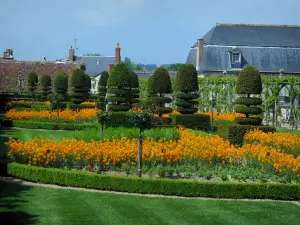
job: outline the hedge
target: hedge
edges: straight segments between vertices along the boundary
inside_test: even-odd
[[[78,110],[83,109],[91,109],[96,107],[95,105],[91,104],[67,104],[67,109],[75,110],[80,109]]]
[[[13,122],[13,126],[15,127],[31,129],[38,129],[57,130],[81,130],[89,128],[96,128],[98,127],[98,123],[67,123],[47,122],[42,122],[30,121],[20,120],[16,120],[14,121]]]
[[[14,177],[30,181],[54,184],[58,185],[76,187],[97,189],[123,192],[147,194],[173,195],[177,196],[194,197],[232,198],[237,199],[247,198],[252,199],[271,199],[294,200],[300,199],[300,185],[296,184],[279,184],[251,183],[207,182],[159,179],[122,177],[105,175],[83,172],[78,172],[66,170],[47,168],[37,167],[15,163],[8,163],[8,174]]]
[[[258,129],[264,132],[276,132],[276,128],[272,126],[258,126],[248,125],[228,124],[223,124],[218,126],[218,135],[225,139],[227,139],[231,142],[230,143],[235,145],[242,146],[244,139],[243,141],[243,136],[249,131],[251,130]]]
[[[191,114],[169,114],[169,116],[172,120],[172,124],[175,125],[182,125],[187,128],[199,130],[208,131],[211,129],[210,118],[210,116],[209,115]]]
[[[262,99],[254,97],[250,98],[244,97],[240,97],[235,100],[235,104],[253,105],[261,105],[262,103]]]
[[[255,115],[260,114],[262,113],[262,109],[257,107],[248,107],[245,105],[236,105],[235,108],[235,112],[239,113],[248,114],[253,114]]]

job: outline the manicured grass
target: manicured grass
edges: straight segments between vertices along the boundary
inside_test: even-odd
[[[237,224],[241,225],[246,224],[300,224],[300,207],[290,203],[274,202],[233,201],[211,200],[187,199],[163,198],[153,198],[140,196],[120,195],[80,191],[70,190],[66,190],[6,183],[0,181],[0,213],[1,223],[5,217],[4,224],[64,224],[62,225],[76,224],[80,225],[85,224],[95,224],[99,225],[120,224],[124,225],[129,224],[137,224],[141,225],[146,224],[178,224],[182,225],[187,224]]]

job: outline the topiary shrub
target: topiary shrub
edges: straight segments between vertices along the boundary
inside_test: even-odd
[[[243,125],[249,124],[252,125],[260,125],[262,121],[257,115],[261,114],[262,110],[258,106],[262,104],[261,99],[256,97],[250,97],[251,94],[257,95],[261,95],[262,91],[262,80],[258,70],[252,66],[248,65],[240,72],[237,78],[236,85],[236,93],[240,95],[236,100],[235,112],[245,114],[246,118],[242,117],[236,119],[236,123]],[[254,117],[249,117],[249,115],[254,115]],[[241,95],[246,95],[242,97]]]
[[[75,104],[79,104],[83,102],[85,100],[86,96],[86,92],[87,88],[86,87],[86,83],[85,74],[83,70],[79,69],[75,69],[72,74],[71,79],[72,92],[71,95],[71,101]]]
[[[48,95],[52,93],[51,83],[51,79],[50,75],[46,74],[45,74],[41,76],[40,82],[42,89],[42,97],[46,99]]]
[[[53,87],[54,85],[54,91],[59,94],[61,94],[65,96],[68,90],[68,77],[66,73],[64,72],[60,72],[56,74],[54,78]]]
[[[107,71],[103,71],[101,74],[100,79],[98,83],[98,100],[97,107],[103,111],[106,109],[106,101],[107,83],[108,77],[109,75]]]
[[[175,82],[175,87],[176,93],[175,95],[176,99],[175,104],[177,107],[177,111],[181,113],[182,114],[193,114],[197,112],[197,108],[198,100],[195,98],[198,98],[198,94],[196,93],[199,89],[198,82],[198,78],[196,68],[191,64],[184,64],[179,67],[177,75],[177,78]]]
[[[35,72],[30,72],[28,75],[28,81],[29,91],[32,93],[37,89],[38,79],[37,73]]]
[[[161,67],[160,67],[155,70],[155,72],[150,76],[147,86],[148,84],[148,94],[151,104],[155,105],[155,112],[153,113],[157,113],[160,117],[163,114],[172,112],[172,108],[167,107],[163,106],[167,103],[171,103],[172,99],[168,97],[165,97],[165,94],[171,94],[172,92],[172,86],[170,77],[168,72],[165,68]]]
[[[87,100],[89,98],[91,86],[91,79],[89,75],[87,74],[85,74],[85,89],[86,87],[85,96],[85,100]]]
[[[134,106],[133,104],[135,104],[139,102],[138,97],[139,99],[139,80],[137,75],[134,71],[130,71],[130,98],[129,100],[131,105]]]
[[[130,108],[129,102],[130,96],[130,75],[129,70],[126,64],[124,63],[117,63],[119,64],[115,65],[110,74],[107,81],[107,85],[108,87],[107,92],[108,110],[111,111],[128,111]]]

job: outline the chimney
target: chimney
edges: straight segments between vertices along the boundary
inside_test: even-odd
[[[204,39],[199,39],[197,40],[196,55],[196,69],[199,70],[202,56],[203,55],[204,47]]]
[[[6,49],[6,50],[3,54],[3,59],[14,59],[13,54],[13,53],[12,49]]]
[[[114,64],[109,64],[108,67],[108,73],[110,73],[114,66]]]
[[[73,62],[74,60],[74,48],[73,50],[72,45],[69,50],[69,57],[68,58],[70,62]]]
[[[115,62],[116,64],[120,62],[121,60],[120,50],[121,50],[119,46],[119,43],[117,43],[117,45],[115,49]]]

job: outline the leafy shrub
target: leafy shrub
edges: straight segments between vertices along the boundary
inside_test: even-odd
[[[209,115],[193,114],[192,115],[186,114],[170,114],[169,116],[172,120],[172,124],[177,125],[181,125],[187,128],[199,130],[208,131],[210,130],[210,117]]]
[[[8,163],[8,174],[14,177],[35,182],[39,182],[55,184],[65,186],[91,188],[105,190],[118,191],[134,193],[151,194],[174,195],[178,196],[201,197],[230,198],[240,199],[245,198],[252,198],[250,199],[260,198],[294,200],[299,200],[300,196],[300,186],[296,184],[280,184],[246,183],[226,183],[187,181],[163,179],[152,179],[125,177],[110,176],[83,172],[79,172],[57,169],[46,168],[24,165],[16,163]]]
[[[46,96],[52,93],[51,83],[51,79],[50,75],[46,74],[45,74],[41,76],[41,80],[40,81],[42,88],[42,94],[43,98],[44,98],[48,97]]]
[[[251,107],[251,105],[253,105],[258,106],[262,104],[262,101],[258,98],[251,98],[250,95],[253,94],[260,95],[262,92],[262,80],[258,70],[252,66],[248,65],[239,73],[236,84],[236,93],[240,95],[244,94],[248,96],[247,97],[243,97],[237,98],[235,103],[237,104],[235,107],[235,112],[240,113],[246,114],[246,118],[249,118],[249,115],[258,115],[262,112],[261,108],[255,107]],[[259,125],[261,124],[261,120],[257,120],[239,119],[235,121],[240,124],[247,124],[247,122],[251,122],[249,123],[255,125]],[[257,124],[253,123],[257,122]]]
[[[197,92],[199,88],[198,83],[198,78],[196,68],[191,64],[185,64],[181,66],[180,66],[178,70],[177,77],[175,84],[176,92],[175,96],[176,98],[175,104],[177,107],[177,111],[183,114],[192,114],[196,112],[197,112],[197,106],[198,102],[199,101],[195,100],[198,96],[195,92]]]
[[[75,104],[79,104],[83,102],[86,98],[86,83],[85,74],[83,70],[79,69],[75,69],[72,74],[71,80],[72,90],[71,97],[71,101]]]
[[[111,111],[128,111],[130,108],[129,102],[130,96],[130,75],[129,70],[126,64],[124,63],[118,63],[112,70],[108,78],[107,84],[108,88],[107,92],[108,94],[107,98],[108,104],[108,110]]]
[[[106,100],[107,84],[108,77],[109,75],[107,71],[103,71],[101,74],[100,79],[98,83],[98,108],[104,111],[106,108]]]
[[[28,75],[28,79],[29,91],[33,93],[37,88],[38,80],[38,76],[36,72],[30,72]]]
[[[263,126],[243,125],[238,125],[226,124],[222,124],[224,125],[219,125],[218,130],[218,135],[221,137],[229,140],[231,144],[242,146],[244,141],[243,138],[245,134],[251,130],[258,129],[264,132],[276,132],[276,128],[271,126]]]

